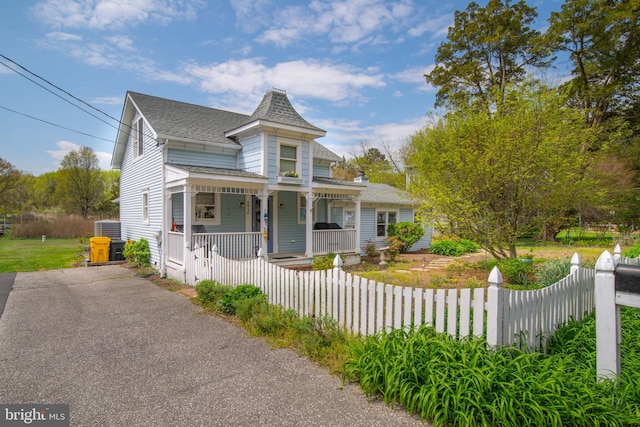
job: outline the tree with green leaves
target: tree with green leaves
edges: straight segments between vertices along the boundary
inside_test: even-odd
[[[2,214],[4,219],[2,220],[6,222],[6,217],[7,211],[11,209],[14,205],[14,199],[12,195],[20,180],[21,172],[17,169],[8,161],[0,157],[0,200],[3,210]]]
[[[67,213],[81,214],[83,218],[87,218],[89,214],[95,211],[103,196],[103,182],[101,172],[98,165],[98,159],[93,150],[89,147],[83,146],[77,151],[71,151],[64,158],[58,171],[58,180],[56,190],[56,198]]]
[[[370,147],[366,142],[362,141],[359,147],[360,153],[353,152],[351,159],[347,160],[344,158],[333,166],[333,177],[337,179],[352,180],[363,172],[368,177],[371,182],[386,183],[398,187],[403,187],[405,182],[404,174],[399,168],[398,163],[389,158],[376,147]],[[382,144],[387,149],[388,147]]]
[[[539,32],[529,27],[537,16],[536,10],[521,0],[513,4],[508,0],[490,0],[485,7],[480,7],[476,2],[471,2],[465,11],[456,11],[454,19],[454,25],[449,28],[448,39],[439,46],[435,60],[437,65],[430,73],[425,75],[427,82],[437,88],[436,106],[447,106],[453,109],[473,104],[487,110],[500,105],[508,87],[512,87],[526,80],[529,67],[546,68],[549,64],[549,52],[543,38]]]
[[[571,80],[565,84],[574,105],[583,111],[585,123],[589,127],[601,125],[613,111],[620,111],[626,109],[637,95],[640,77],[640,4],[637,0],[566,0],[559,12],[552,12],[547,37],[553,50],[568,53],[573,66]]]
[[[413,167],[415,177],[409,190],[421,203],[422,210],[438,228],[477,242],[497,259],[517,257],[516,242],[519,237],[540,229],[550,222],[565,220],[567,213],[588,202],[594,184],[588,176],[578,179],[588,162],[588,153],[582,152],[579,147],[593,135],[583,127],[580,113],[566,106],[565,99],[552,89],[535,84],[515,88],[507,87],[500,111],[485,111],[468,106],[460,108],[414,135],[410,144],[409,165]]]

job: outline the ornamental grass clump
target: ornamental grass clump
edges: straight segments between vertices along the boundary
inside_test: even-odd
[[[380,395],[388,405],[398,403],[437,426],[502,426],[525,425],[539,426],[640,425],[640,382],[636,375],[640,362],[637,335],[640,331],[640,315],[634,320],[625,314],[623,329],[636,336],[623,347],[623,372],[618,382],[596,380],[595,354],[585,350],[580,343],[571,338],[572,331],[561,333],[562,338],[555,340],[550,354],[524,351],[514,347],[490,349],[483,338],[457,340],[425,326],[410,331],[398,330],[366,338],[351,345],[351,354],[345,362],[345,373],[348,378],[357,379],[366,395]],[[592,349],[595,342],[594,334],[577,333],[578,341],[588,340],[587,348]],[[594,331],[594,325],[578,326]]]

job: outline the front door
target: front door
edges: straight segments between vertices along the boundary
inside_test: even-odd
[[[265,223],[264,218],[261,218],[261,200],[256,196],[252,196],[252,231],[257,232],[264,232],[264,225]],[[273,253],[273,235],[272,231],[273,213],[273,201],[271,195],[268,198],[268,217],[266,223],[266,227],[268,235],[267,241],[268,245],[267,250],[269,254]]]

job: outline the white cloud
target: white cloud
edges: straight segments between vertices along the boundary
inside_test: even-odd
[[[47,153],[59,164],[69,152],[74,151],[78,151],[81,147],[81,146],[72,142],[66,141],[58,141],[56,145],[58,149],[56,150],[47,150]],[[98,160],[100,169],[106,170],[110,169],[111,158],[112,156],[110,153],[95,151],[94,152]]]
[[[64,32],[56,31],[54,32],[50,32],[46,34],[46,37],[51,40],[60,41],[81,41],[82,37],[78,35]]]
[[[368,126],[363,125],[361,121],[351,120],[319,120],[312,122],[327,131],[327,136],[318,142],[320,142],[340,156],[351,157],[351,153],[359,151],[359,143],[364,142],[370,146],[382,149],[383,142],[394,150],[400,147],[413,134],[427,125],[428,121],[427,116],[412,118],[399,122],[394,122]]]
[[[118,35],[114,35],[116,36],[105,37],[105,39],[110,45],[115,47],[121,50],[130,51],[136,51],[136,49],[133,45],[133,40],[126,36]]]
[[[36,18],[54,28],[85,28],[102,30],[124,28],[146,22],[155,22],[163,24],[179,19],[192,20],[196,18],[196,10],[205,4],[201,0],[44,0],[34,5],[31,10]]]
[[[61,161],[68,153],[72,151],[76,151],[80,149],[80,146],[74,143],[67,141],[60,141],[56,143],[58,150],[48,150],[47,153],[56,160]]]
[[[272,67],[265,65],[260,57],[240,60],[231,60],[226,62],[206,65],[191,64],[185,67],[185,72],[195,80],[203,91],[213,94],[230,96],[239,98],[246,97],[253,97],[252,101],[255,108],[255,101],[261,97],[263,92],[271,87],[283,88],[295,96],[308,97],[339,103],[362,99],[362,90],[369,88],[376,88],[385,86],[383,75],[374,68],[364,70],[342,64],[334,64],[313,60],[300,60],[279,63]]]
[[[98,97],[91,100],[92,105],[93,104],[108,105],[122,105],[124,100],[125,99],[121,96],[112,96],[108,97]]]
[[[278,11],[268,25],[264,24],[268,29],[258,36],[257,41],[264,43],[273,43],[279,46],[284,46],[308,36],[327,36],[330,41],[335,44],[350,44],[370,40],[378,44],[386,43],[386,36],[381,34],[388,28],[397,32],[399,28],[407,25],[407,21],[412,18],[413,7],[407,2],[390,2],[382,0],[344,0],[328,1],[312,0],[307,7],[297,5],[285,7]],[[263,23],[267,18],[266,14],[260,14]],[[245,4],[245,0],[233,2]]]
[[[400,72],[390,75],[390,78],[400,82],[414,84],[419,91],[433,91],[434,87],[426,82],[425,78],[425,74],[429,74],[435,67],[433,64],[425,67],[411,67],[404,70]]]
[[[447,35],[449,26],[452,26],[454,22],[454,14],[444,14],[434,18],[423,20],[416,26],[410,29],[408,33],[414,37],[420,37],[426,33],[431,33],[434,38],[442,37]]]

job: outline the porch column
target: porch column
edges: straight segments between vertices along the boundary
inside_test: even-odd
[[[260,240],[260,247],[264,255],[265,259],[268,259],[268,199],[269,197],[267,192],[264,192],[257,197],[260,199],[260,230],[262,233],[262,237]]]
[[[312,189],[308,192],[303,194],[306,200],[306,209],[307,209],[305,225],[305,257],[310,258],[314,256],[313,251],[313,221],[314,199]],[[299,212],[296,214],[299,215]]]
[[[354,251],[358,254],[362,253],[361,252],[360,244],[361,238],[360,239],[361,233],[361,205],[360,196],[358,195],[354,198],[355,204],[355,224],[354,226],[357,231],[356,235],[356,239]]]
[[[191,250],[192,232],[193,213],[192,210],[192,199],[194,195],[192,192],[192,186],[188,184],[184,186],[183,208],[184,212],[184,248],[190,250]],[[184,258],[186,259],[186,253]]]

